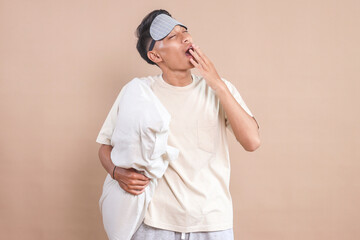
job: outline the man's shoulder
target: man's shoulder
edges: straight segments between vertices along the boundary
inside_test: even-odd
[[[159,76],[160,75],[150,75],[141,77],[136,77],[132,80],[135,80],[145,84],[151,87],[156,80]]]
[[[135,89],[137,89],[140,87],[146,87],[151,86],[153,80],[152,80],[151,76],[147,76],[149,77],[134,77],[123,85],[120,90],[118,94],[116,102],[117,101],[127,92],[131,92]]]

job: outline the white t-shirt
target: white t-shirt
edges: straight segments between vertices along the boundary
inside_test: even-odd
[[[180,232],[217,231],[233,228],[233,216],[232,201],[229,190],[230,172],[230,162],[228,148],[226,128],[233,133],[229,122],[222,106],[214,91],[208,86],[202,76],[191,74],[193,82],[183,87],[171,85],[164,81],[161,74],[140,78],[149,82],[155,94],[171,115],[171,120],[169,128],[168,145],[181,150],[178,159],[170,163],[163,177],[158,180],[158,185],[145,215],[144,223],[153,227]],[[117,101],[115,101],[104,123],[96,141],[102,144],[110,144],[111,135],[115,127],[117,107]],[[231,93],[244,110],[251,116],[253,116],[239,93],[231,83],[223,78],[221,78],[229,89]]]

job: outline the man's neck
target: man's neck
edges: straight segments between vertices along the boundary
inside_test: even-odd
[[[176,86],[183,87],[192,83],[191,71],[189,70],[185,71],[167,71],[163,72],[162,76],[164,81],[171,85]]]

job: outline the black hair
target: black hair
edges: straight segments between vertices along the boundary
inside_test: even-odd
[[[136,31],[136,37],[138,38],[136,47],[140,55],[147,63],[158,66],[157,64],[148,58],[147,54],[148,50],[148,46],[149,46],[152,39],[150,35],[150,26],[155,17],[160,14],[165,14],[171,17],[172,17],[170,13],[167,11],[163,9],[157,9],[159,10],[154,10],[145,16],[140,24],[137,28]]]

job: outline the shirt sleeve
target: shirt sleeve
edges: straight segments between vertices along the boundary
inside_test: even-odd
[[[123,90],[125,89],[127,85],[124,85],[121,90],[111,108],[103,124],[97,137],[96,142],[102,144],[111,145],[111,140],[116,124],[118,112],[118,107],[120,99],[122,95],[125,91]]]
[[[236,88],[232,83],[223,78],[222,79],[227,86],[229,90],[233,96],[243,109],[252,117],[253,117],[258,126],[258,130],[259,128],[259,126],[254,116],[250,110],[247,106],[245,102]],[[225,123],[228,130],[230,130],[231,133],[234,134],[233,130],[229,121],[228,120],[226,113],[225,111]]]

